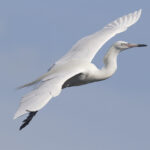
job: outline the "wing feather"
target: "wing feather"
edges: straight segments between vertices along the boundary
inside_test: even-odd
[[[29,93],[22,97],[22,99],[20,103],[20,105],[14,117],[14,119],[18,118],[20,116],[25,114],[29,112],[32,112],[37,111],[42,108],[48,103],[51,98],[57,96],[61,91],[62,80],[61,79],[60,81],[58,76],[57,78],[47,81],[42,82],[40,86]]]
[[[141,9],[139,10],[134,12],[119,18],[107,25],[101,30],[91,35],[85,37],[80,40],[73,46],[69,52],[58,61],[56,63],[58,64],[65,63],[71,60],[84,60],[88,62],[91,62],[94,57],[101,47],[111,38],[117,34],[123,32],[127,30],[127,28],[136,23],[139,19],[141,15],[142,10]]]
[[[35,89],[29,93],[22,97],[22,99],[20,103],[20,105],[17,111],[14,116],[14,120],[15,119],[29,112],[34,112],[39,110],[43,108],[51,99],[51,98],[55,97],[59,95],[62,89],[62,87],[65,82],[66,81],[73,76],[80,73],[80,71],[81,70],[72,68],[73,69],[69,71],[71,72],[66,71],[67,68],[64,65],[64,68],[65,70],[54,75],[55,74],[50,74],[50,75],[43,78],[39,86]]]

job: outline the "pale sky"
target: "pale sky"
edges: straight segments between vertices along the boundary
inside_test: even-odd
[[[19,132],[19,127],[26,116],[24,116],[16,120],[12,119],[15,112],[19,104],[21,96],[22,96],[33,88],[24,89],[17,92],[16,87],[25,83],[33,80],[47,71],[50,66],[68,51],[77,40],[102,28],[103,26],[117,18],[141,8],[143,9],[142,15],[139,21],[125,32],[118,35],[105,44],[100,53],[98,53],[93,62],[99,67],[103,66],[102,59],[107,50],[115,41],[122,40],[133,43],[142,43],[150,45],[149,31],[150,23],[149,16],[150,12],[149,8],[150,4],[148,0],[137,1],[125,0],[127,1],[113,0],[78,0],[74,1],[70,0],[65,0],[61,1],[55,0],[2,0],[0,3],[0,58],[1,80],[0,88],[1,92],[0,97],[0,117],[1,121],[0,130],[0,149],[5,150],[39,150],[43,149],[58,150],[150,150],[150,86],[149,82],[150,72],[149,66],[150,62],[150,51],[149,47],[139,48],[134,48],[119,55],[118,62],[118,69],[114,76],[107,80],[82,86],[65,89],[60,95],[49,102],[49,104],[40,111],[28,126]]]

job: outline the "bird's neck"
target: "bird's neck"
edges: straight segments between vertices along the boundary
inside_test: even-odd
[[[117,57],[120,51],[114,47],[112,46],[109,50],[104,57],[104,66],[98,71],[96,77],[97,75],[97,80],[104,80],[110,77],[114,74],[117,69]]]

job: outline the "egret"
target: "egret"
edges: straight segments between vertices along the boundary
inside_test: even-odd
[[[74,86],[78,86],[94,82],[104,80],[111,77],[117,69],[117,57],[119,53],[127,49],[137,47],[143,47],[148,45],[142,44],[133,44],[126,42],[122,41],[118,41],[112,45],[104,57],[104,66],[100,69],[97,68],[96,65],[91,62],[94,57],[101,47],[110,39],[117,34],[126,31],[128,27],[129,27],[136,23],[139,19],[141,15],[142,9],[139,10],[119,18],[107,25],[99,31],[83,38],[76,43],[67,54],[63,56],[60,60],[56,61],[48,71],[48,72],[43,75],[34,81],[30,83],[24,85],[18,88],[27,87],[38,83],[38,86],[24,96],[23,96],[18,109],[14,116],[14,120],[15,119],[27,113],[29,113],[27,117],[23,122],[20,128],[20,130],[29,124],[29,123],[38,111],[44,107],[52,98],[57,96],[60,94],[61,90],[65,88]]]

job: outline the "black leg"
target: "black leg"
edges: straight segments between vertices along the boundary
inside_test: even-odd
[[[23,123],[20,127],[20,131],[21,130],[29,124],[32,119],[36,114],[38,111],[33,111],[35,112],[29,112],[29,113],[28,117],[24,120],[23,119]]]

